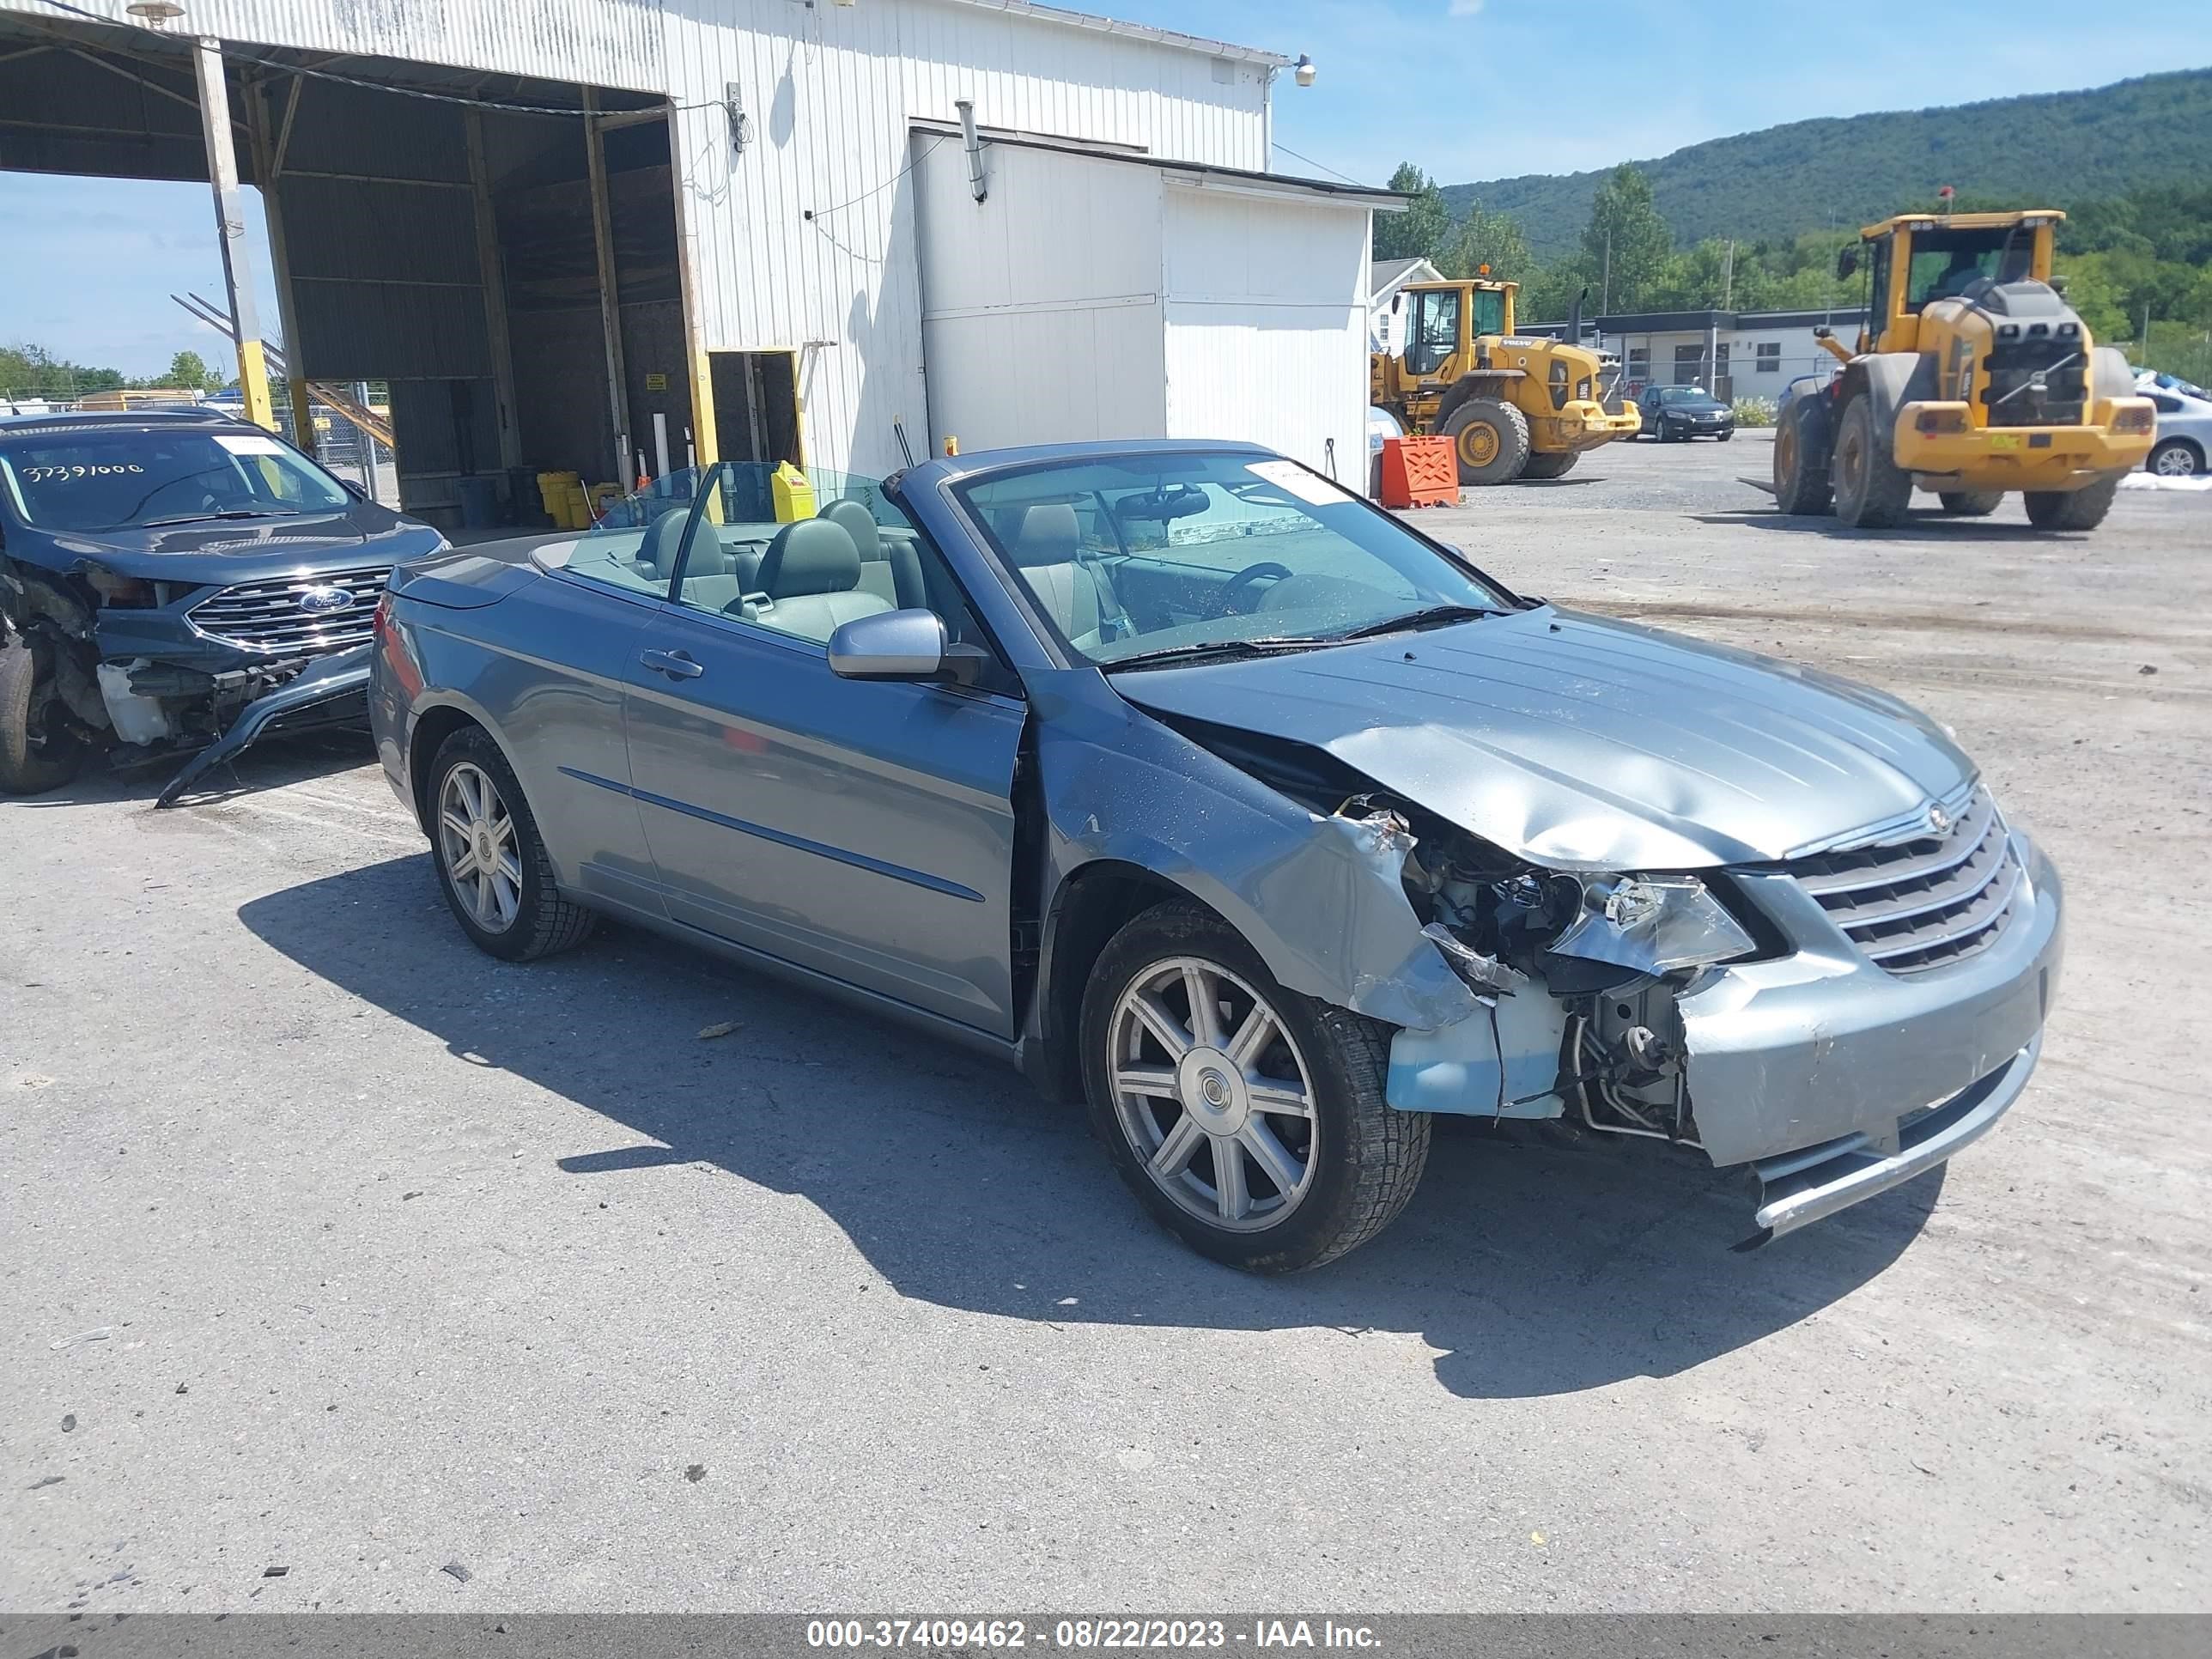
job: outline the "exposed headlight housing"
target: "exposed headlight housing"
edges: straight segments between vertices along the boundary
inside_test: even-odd
[[[1649,975],[1729,960],[1754,952],[1757,941],[1694,876],[1627,876],[1596,878],[1585,883],[1583,912],[1549,947],[1553,953],[1600,961]]]

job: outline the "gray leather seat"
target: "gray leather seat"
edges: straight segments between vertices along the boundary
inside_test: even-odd
[[[1082,538],[1076,508],[1069,503],[1043,503],[1026,507],[1010,536],[1004,536],[1008,556],[1031,591],[1037,605],[1073,642],[1095,643],[1102,622],[1119,615],[1111,593],[1102,591],[1103,573],[1078,559]]]
[[[902,539],[887,538],[864,501],[844,498],[821,507],[818,516],[845,529],[854,541],[861,560],[860,587],[890,601],[896,608],[927,608],[928,601],[915,549]]]
[[[860,588],[861,559],[852,537],[836,521],[819,518],[787,524],[777,534],[761,559],[757,588],[770,602],[759,607],[743,600],[744,615],[780,631],[825,643],[838,625],[858,617],[894,610],[894,601]]]

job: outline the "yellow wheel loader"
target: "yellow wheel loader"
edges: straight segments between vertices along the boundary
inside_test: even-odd
[[[1825,389],[1793,398],[1784,408],[1773,448],[1773,489],[1784,513],[1827,513],[1856,528],[1894,526],[1905,517],[1916,489],[1935,494],[1945,514],[1977,517],[1993,512],[2008,492],[2022,492],[2029,521],[2041,530],[2091,530],[2107,513],[2123,476],[2142,462],[2154,439],[2154,406],[2134,392],[2134,375],[2118,349],[2098,346],[2051,276],[2056,210],[1902,216],[1866,228],[1838,259],[1838,278],[1866,271],[1866,325],[1850,351],[1823,328],[1814,332],[1844,367]]]
[[[1580,344],[1580,302],[1564,342],[1516,334],[1516,283],[1489,280],[1486,275],[1468,281],[1408,284],[1392,301],[1402,354],[1376,353],[1370,358],[1370,404],[1389,410],[1408,431],[1452,438],[1462,486],[1561,477],[1591,447],[1638,433],[1641,417],[1632,404],[1616,416],[1605,411],[1599,356]]]

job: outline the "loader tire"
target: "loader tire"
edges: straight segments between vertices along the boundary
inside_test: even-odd
[[[2002,503],[2003,495],[2002,491],[1946,491],[1939,493],[1938,498],[1942,512],[1948,515],[1965,517],[1985,517],[1993,513]]]
[[[54,693],[47,644],[37,639],[15,635],[0,627],[0,793],[30,796],[60,787],[76,779],[88,757],[89,746],[68,726],[60,700]]]
[[[1827,514],[1831,509],[1830,452],[1824,410],[1808,399],[1800,399],[1787,411],[1775,438],[1772,459],[1772,477],[1778,511],[1787,514],[1802,516]]]
[[[2024,499],[2030,523],[2041,531],[2087,532],[2100,526],[2111,508],[2119,486],[2120,476],[2116,475],[2073,492],[2027,492]]]
[[[1520,476],[1524,479],[1543,480],[1561,477],[1573,469],[1581,457],[1577,451],[1548,453],[1531,453]]]
[[[1871,399],[1863,393],[1852,398],[1841,415],[1831,468],[1836,517],[1853,528],[1888,528],[1903,522],[1909,507],[1912,489],[1911,476],[1897,465]]]
[[[1440,432],[1452,440],[1462,486],[1492,485],[1510,482],[1522,475],[1530,456],[1530,439],[1527,419],[1514,405],[1491,398],[1472,398],[1459,405],[1443,422]]]

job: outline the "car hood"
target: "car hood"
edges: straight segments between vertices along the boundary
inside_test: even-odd
[[[1835,677],[1637,625],[1546,606],[1444,629],[1245,661],[1118,672],[1111,682],[1121,696],[1149,711],[1239,728],[1319,747],[1382,787],[1531,862],[1564,869],[1673,870],[1783,860],[1843,842],[1954,795],[1974,776],[1972,765],[1931,721],[1894,697]]]
[[[440,534],[431,527],[366,505],[355,510],[299,515],[278,519],[219,520],[137,529],[50,532],[45,562],[66,569],[82,561],[124,576],[189,583],[228,584],[319,569],[352,569],[419,558],[443,544]]]

